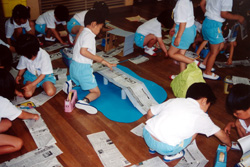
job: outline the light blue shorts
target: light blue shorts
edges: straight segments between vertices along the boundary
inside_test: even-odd
[[[179,144],[175,146],[172,146],[162,142],[160,142],[154,139],[146,129],[144,127],[143,132],[143,136],[145,141],[149,148],[154,150],[158,152],[159,154],[164,155],[174,155],[180,152],[190,144],[192,140],[192,137],[189,138],[184,140]]]
[[[70,76],[72,80],[77,86],[80,85],[81,89],[84,90],[89,90],[94,88],[97,87],[97,83],[94,75],[93,74],[93,70],[90,64],[86,64],[75,62],[77,61],[72,60],[71,64],[70,65]]]
[[[35,30],[40,33],[45,35],[46,34],[45,30],[46,28],[46,24],[36,24],[35,26]]]
[[[210,44],[218,44],[224,42],[224,40],[221,29],[222,25],[222,23],[214,20],[211,20],[207,18],[205,18],[204,22],[203,20],[202,28],[202,32],[203,38],[204,40],[208,40]]]
[[[134,39],[135,43],[138,47],[144,48],[143,44],[145,39],[145,36],[141,34],[136,32],[135,35]]]
[[[77,25],[81,26],[81,25],[75,18],[71,18],[69,22],[67,22],[67,29],[71,36],[75,37],[76,35],[77,34],[72,34],[71,31],[73,27]]]
[[[188,49],[193,42],[194,42],[196,35],[196,26],[194,25],[188,28],[185,28],[185,29],[181,37],[181,39],[179,45],[180,46],[175,46],[174,43],[176,37],[179,29],[179,25],[176,25],[175,29],[175,33],[172,39],[172,41],[171,45],[179,49]]]
[[[22,28],[22,34],[26,34],[26,29],[24,28]],[[12,35],[11,38],[11,40],[16,41],[15,37]]]
[[[56,82],[56,80],[53,74],[54,73],[46,75],[45,76],[45,77],[42,81],[38,83],[36,87],[38,88],[39,87],[43,85],[43,83],[48,81],[53,83],[54,85]],[[26,84],[27,81],[33,82],[34,81],[37,79],[37,76],[31,73],[27,70],[26,71],[23,76],[24,78],[23,84]]]

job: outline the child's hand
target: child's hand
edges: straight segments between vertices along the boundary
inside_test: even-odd
[[[171,28],[169,32],[169,34],[172,38],[174,36],[175,32],[175,28]]]
[[[22,77],[18,75],[16,78],[16,84],[20,84],[20,79],[21,81]]]
[[[228,59],[227,61],[227,65],[232,65],[232,59]]]
[[[239,16],[238,22],[241,24],[244,24],[245,18],[243,16]]]
[[[33,86],[32,84],[29,84],[25,85],[22,89],[26,92],[32,91],[36,86]]]
[[[37,114],[33,114],[33,118],[31,118],[37,121],[39,119],[39,115]]]
[[[104,60],[101,62],[101,63],[106,66],[110,68],[110,70],[114,70],[111,68],[116,66],[116,64],[111,64],[108,62]]]
[[[64,45],[68,45],[68,43],[67,43],[63,41],[61,42],[60,43]]]
[[[233,122],[229,122],[224,129],[224,132],[229,136],[231,132],[231,128],[234,127],[235,127],[235,123]]]
[[[181,38],[177,37],[176,36],[174,43],[175,46],[179,46],[179,45]]]

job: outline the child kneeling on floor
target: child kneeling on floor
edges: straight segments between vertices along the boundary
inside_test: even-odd
[[[76,85],[80,85],[82,90],[89,90],[90,93],[82,100],[78,100],[75,106],[76,108],[84,110],[90,114],[97,114],[97,109],[89,105],[90,102],[96,99],[100,96],[100,91],[97,84],[96,80],[93,74],[92,64],[94,60],[95,61],[100,63],[108,67],[112,70],[112,67],[116,66],[116,64],[111,64],[106,61],[101,57],[96,54],[96,44],[95,37],[100,31],[104,24],[105,20],[101,14],[95,10],[90,10],[86,13],[84,22],[85,26],[74,46],[73,50],[73,54],[72,61],[70,65],[70,74],[71,80],[67,81],[64,86],[63,90],[67,93],[72,89],[72,80]]]
[[[208,114],[206,113],[210,105],[216,101],[216,98],[210,87],[205,83],[195,83],[189,87],[186,94],[186,98],[177,98],[171,99],[161,104],[157,105],[151,107],[147,114],[147,119],[146,125],[143,131],[144,139],[149,148],[149,152],[152,153],[158,152],[160,154],[164,155],[163,161],[168,162],[183,157],[185,153],[184,149],[196,138],[197,134],[204,134],[208,137],[214,135],[223,143],[227,145],[227,150],[229,150],[231,146],[230,138],[226,134],[226,133],[213,123]]]
[[[16,83],[20,85],[20,80],[22,80],[22,76],[24,78],[23,83],[25,86],[22,88],[24,97],[28,98],[32,96],[38,86],[39,88],[41,85],[45,92],[48,96],[52,96],[56,94],[56,89],[54,85],[56,81],[56,80],[53,74],[53,70],[50,57],[48,53],[44,50],[40,48],[39,42],[35,36],[27,34],[23,35],[20,35],[20,36],[17,41],[17,43],[16,50],[19,55],[22,55],[17,66],[18,71],[19,70],[18,74],[16,78]]]

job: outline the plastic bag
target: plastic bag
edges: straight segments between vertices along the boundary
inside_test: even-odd
[[[187,65],[187,68],[174,78],[170,85],[175,96],[181,98],[185,98],[188,87],[194,83],[201,82],[205,83],[205,80],[203,79],[202,72],[196,64],[196,63],[193,62],[193,63]]]

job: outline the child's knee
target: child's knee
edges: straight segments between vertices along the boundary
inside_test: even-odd
[[[15,147],[16,151],[21,149],[23,145],[23,140],[19,138],[18,137],[13,145]]]
[[[24,93],[24,97],[27,98],[28,98],[32,97],[33,93],[32,91],[25,91]]]
[[[56,91],[56,88],[54,87],[52,88],[51,88],[47,90],[46,89],[46,93],[48,96],[52,96],[55,95]]]

